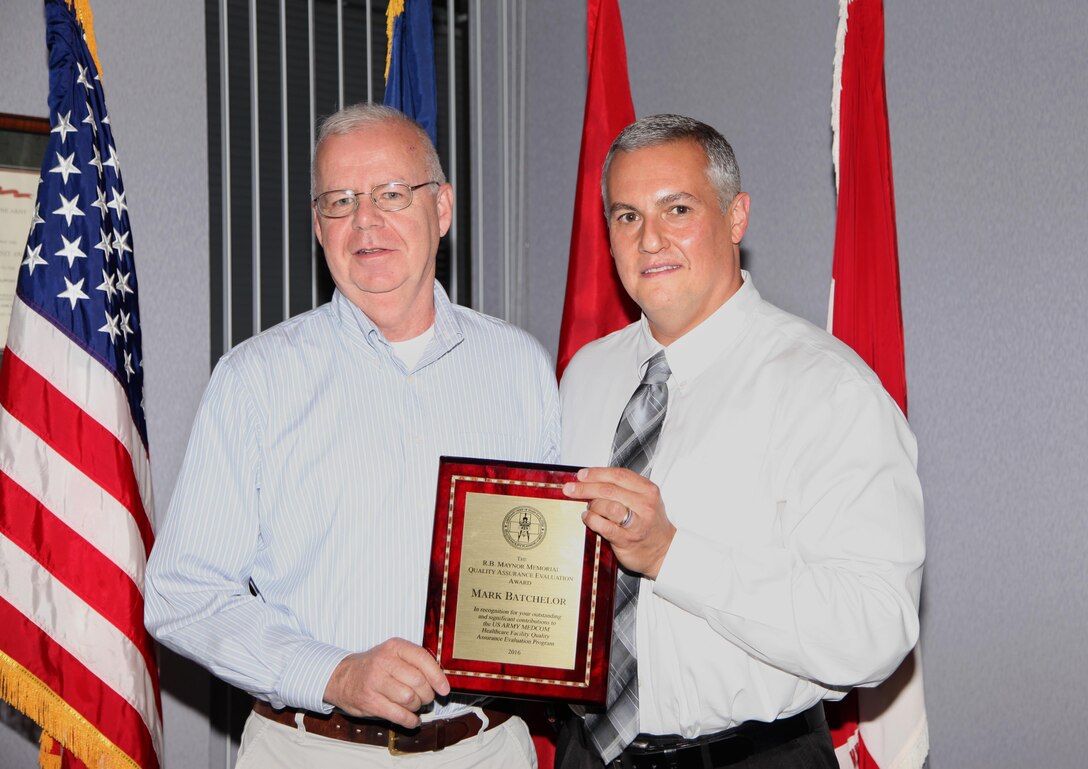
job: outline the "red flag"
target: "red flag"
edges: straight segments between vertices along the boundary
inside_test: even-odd
[[[601,174],[605,157],[613,139],[635,119],[628,78],[622,21],[617,0],[587,0],[587,85],[566,289],[557,360],[557,374],[560,378],[570,360],[583,345],[620,328],[638,318],[639,310],[623,289],[613,266],[601,194]],[[529,723],[540,767],[550,767],[554,763],[555,731],[545,710],[534,705],[524,705],[518,713]]]
[[[838,202],[833,270],[832,332],[856,351],[871,366],[900,407],[906,412],[906,379],[891,158],[883,64],[884,40],[882,0],[852,0],[843,3],[843,14],[848,14],[842,58],[838,132]]]
[[[891,154],[884,73],[883,0],[840,0],[834,119],[838,198],[829,330],[855,350],[870,366],[905,413],[907,406],[903,328],[901,306]],[[841,766],[863,769],[914,769],[922,766],[928,752],[928,732],[917,649],[888,681],[874,689],[857,689],[840,703],[829,704],[827,712]]]
[[[49,53],[51,130],[19,278],[0,374],[0,694],[43,727],[42,766],[74,757],[98,769],[159,767],[162,754],[161,705],[154,644],[143,625],[143,572],[153,540],[151,486],[144,407],[142,339],[128,210],[116,151],[93,50],[93,26],[86,0],[45,0]]]
[[[639,316],[638,308],[626,294],[616,274],[611,257],[601,195],[601,172],[607,151],[615,137],[635,118],[628,77],[622,21],[617,0],[587,0],[588,77],[566,290],[557,361],[557,373],[560,377],[573,355],[585,344],[625,326]]]

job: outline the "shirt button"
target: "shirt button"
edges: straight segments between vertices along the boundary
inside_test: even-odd
[[[409,375],[407,378],[407,382],[410,384],[414,384],[416,379],[414,373],[413,375]]]

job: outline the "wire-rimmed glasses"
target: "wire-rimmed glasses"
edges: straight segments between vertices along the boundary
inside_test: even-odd
[[[402,210],[412,205],[414,191],[429,185],[440,185],[439,181],[429,181],[413,186],[399,182],[391,182],[377,185],[368,192],[361,192],[348,189],[326,191],[316,196],[313,201],[318,213],[327,218],[340,218],[350,216],[357,211],[360,197],[368,195],[377,208],[385,212],[394,212]]]

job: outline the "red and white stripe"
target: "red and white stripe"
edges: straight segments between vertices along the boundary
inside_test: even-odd
[[[120,750],[138,767],[161,766],[162,746],[161,706],[154,645],[143,624],[143,573],[153,540],[150,466],[146,450],[130,414],[124,389],[105,367],[17,297],[0,375],[0,625],[4,630],[4,652],[74,709],[99,735],[93,736],[107,755]]]

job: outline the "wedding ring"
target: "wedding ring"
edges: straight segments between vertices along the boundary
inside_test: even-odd
[[[631,522],[633,518],[633,511],[628,507],[626,514],[622,521],[618,525],[623,528],[627,528]]]

